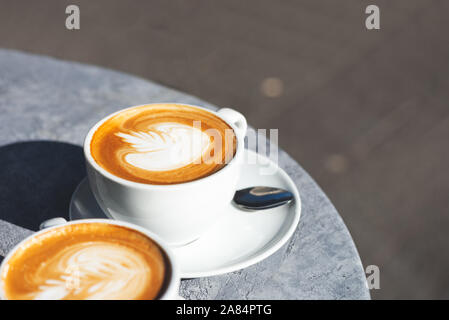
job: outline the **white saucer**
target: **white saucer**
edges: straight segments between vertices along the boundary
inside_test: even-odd
[[[238,184],[238,189],[259,185],[264,186],[280,187],[293,193],[295,197],[294,201],[287,205],[267,210],[251,212],[241,210],[229,204],[227,211],[219,221],[199,239],[185,246],[172,248],[180,266],[182,278],[192,278],[212,276],[235,271],[252,265],[268,257],[280,248],[291,236],[298,225],[301,209],[301,203],[298,191],[289,176],[272,161],[262,156],[257,156],[253,151],[245,150],[245,159]],[[71,220],[90,218],[107,218],[94,199],[86,179],[79,184],[72,197],[69,212]],[[256,164],[248,164],[247,159],[257,159]],[[269,175],[263,170],[272,170]]]

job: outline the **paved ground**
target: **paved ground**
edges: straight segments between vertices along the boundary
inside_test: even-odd
[[[447,253],[449,218],[449,174],[447,170],[449,159],[449,43],[447,39],[449,2],[416,0],[374,1],[347,0],[336,3],[330,0],[286,1],[147,1],[44,1],[26,2],[0,0],[0,47],[13,48],[100,65],[132,73],[193,94],[219,105],[233,107],[246,114],[250,123],[259,128],[279,128],[281,145],[307,169],[331,198],[351,231],[365,265],[376,264],[381,268],[381,290],[372,291],[373,298],[449,298],[449,257]],[[367,31],[364,27],[364,8],[373,2],[381,7],[381,31]],[[66,4],[79,4],[81,11],[81,31],[69,31],[64,28]]]

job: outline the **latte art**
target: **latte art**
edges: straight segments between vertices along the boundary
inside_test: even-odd
[[[135,132],[131,131],[129,134],[121,132],[115,134],[120,137],[134,148],[134,152],[127,153],[124,158],[127,163],[141,169],[152,171],[164,171],[177,169],[193,163],[199,163],[203,155],[212,145],[210,137],[199,129],[178,123],[162,123],[149,127],[147,132]]]
[[[98,127],[91,140],[90,150],[95,162],[109,172],[121,178],[136,182],[150,184],[174,184],[192,181],[212,174],[224,167],[235,156],[237,139],[233,130],[227,123],[212,113],[198,108],[183,105],[171,104],[153,104],[124,110],[108,119]]]
[[[157,245],[140,233],[118,226],[94,223],[96,224],[77,224],[59,228],[43,234],[29,241],[11,258],[2,278],[5,282],[5,290],[9,299],[151,299],[156,297],[162,286],[164,275],[164,263],[162,254]]]
[[[66,299],[71,297],[89,299],[124,299],[144,294],[146,284],[149,280],[150,270],[144,258],[127,249],[117,245],[105,242],[84,242],[67,247],[38,267],[34,277],[28,280],[32,286],[36,287],[36,291],[29,294],[32,299]]]

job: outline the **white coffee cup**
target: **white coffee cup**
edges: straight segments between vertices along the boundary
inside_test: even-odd
[[[227,108],[221,109],[217,112],[196,106],[189,106],[210,112],[224,121],[234,130],[237,141],[236,152],[232,160],[222,168],[213,174],[190,182],[166,185],[156,185],[139,183],[123,179],[112,174],[100,166],[93,158],[91,154],[91,141],[95,132],[106,120],[127,109],[121,110],[102,119],[88,133],[84,142],[84,152],[89,183],[92,191],[100,207],[109,218],[132,223],[144,227],[160,237],[168,244],[174,246],[184,245],[197,239],[219,219],[225,208],[231,201],[235,193],[241,164],[243,160],[244,142],[247,126],[245,117],[237,111]]]
[[[86,219],[67,222],[62,218],[55,218],[47,221],[41,225],[41,231],[34,233],[26,238],[14,247],[5,257],[0,267],[0,275],[3,275],[4,269],[8,267],[8,263],[11,257],[13,257],[17,250],[21,248],[25,243],[35,238],[41,234],[62,226],[75,224],[96,223],[106,223],[112,225],[122,226],[141,233],[153,240],[160,247],[164,254],[165,258],[165,276],[163,288],[161,290],[158,295],[158,300],[174,300],[183,299],[178,296],[180,281],[180,276],[178,267],[176,264],[173,254],[167,245],[157,236],[144,228],[125,222],[117,221],[106,219]],[[5,296],[3,280],[0,277],[0,300],[4,300],[8,298]]]

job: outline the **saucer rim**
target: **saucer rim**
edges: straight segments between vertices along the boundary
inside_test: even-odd
[[[258,157],[264,158],[263,161],[267,161],[278,170],[275,173],[281,175],[283,181],[287,182],[289,191],[293,192],[295,201],[287,206],[290,206],[288,210],[289,212],[294,211],[295,215],[290,226],[286,230],[280,238],[267,249],[261,249],[246,257],[249,257],[243,261],[236,263],[232,263],[229,265],[206,271],[190,272],[182,272],[182,266],[180,266],[181,279],[191,279],[221,275],[237,271],[244,269],[264,260],[279,250],[293,235],[299,224],[302,208],[302,204],[299,191],[291,177],[279,166],[273,161],[267,157],[261,155],[252,150],[246,149],[245,148],[244,153],[248,152],[254,154]],[[273,239],[280,234],[277,232]],[[292,208],[292,203],[295,207]]]

